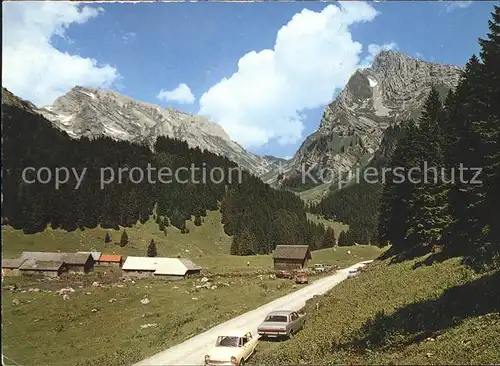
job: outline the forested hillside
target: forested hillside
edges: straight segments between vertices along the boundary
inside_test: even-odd
[[[380,184],[370,184],[362,182],[332,193],[310,211],[340,220],[350,225],[354,241],[375,242],[382,246],[392,244],[391,253],[397,254],[410,250],[415,256],[431,251],[443,251],[451,255],[465,255],[471,263],[492,265],[500,261],[500,233],[498,227],[500,220],[500,111],[499,105],[500,95],[500,16],[497,6],[492,20],[489,24],[490,32],[487,39],[479,41],[481,47],[480,58],[474,55],[470,58],[457,88],[450,91],[444,101],[437,88],[433,88],[425,102],[421,116],[417,121],[410,120],[390,130],[386,138],[387,151],[372,162],[371,166],[379,168],[386,167],[393,169],[385,175],[385,184],[381,193]],[[421,169],[411,175],[416,184],[408,179],[408,171],[415,167]],[[400,169],[407,177],[402,182],[394,169]],[[431,171],[425,177],[425,163],[427,167],[436,169],[436,175]]]
[[[162,219],[157,221],[169,223],[186,232],[184,222],[194,216],[197,223],[202,224],[199,218],[205,215],[207,210],[217,210],[220,205],[225,231],[234,238],[232,254],[244,254],[268,253],[278,244],[308,244],[321,246],[325,227],[307,221],[302,201],[290,192],[274,191],[259,179],[236,169],[237,165],[226,158],[198,149],[192,149],[184,142],[159,136],[152,152],[148,147],[106,138],[72,140],[63,132],[55,128],[41,116],[33,112],[29,103],[20,100],[3,88],[2,94],[3,163],[3,199],[2,222],[27,233],[33,233],[44,230],[47,226],[69,230],[92,228],[98,225],[107,228],[127,227],[140,221],[144,222],[152,216],[156,205],[156,215]],[[84,169],[88,168],[80,181],[71,170],[67,181],[56,188],[54,179],[45,184],[39,182],[27,183],[21,178],[25,167],[41,168],[46,167],[54,174],[57,167],[74,168],[79,177]],[[185,170],[167,184],[161,182],[153,172],[151,182],[146,175],[142,180],[137,169],[133,175],[128,174],[132,168],[140,168],[145,173],[148,169],[148,164],[157,171],[164,166],[174,172],[179,168],[199,167],[199,170]],[[107,182],[101,190],[101,168],[105,168]],[[121,184],[118,178],[119,168],[129,168],[121,176]],[[26,177],[30,180],[37,178],[33,170]],[[48,177],[46,171],[40,176],[44,180]],[[111,171],[116,175],[111,183]],[[214,170],[213,179],[208,175]]]
[[[311,212],[345,223],[349,225],[349,230],[339,240],[339,245],[352,245],[356,243],[365,244],[371,243],[375,244],[377,239],[378,217],[382,187],[380,183],[371,184],[362,181],[362,182],[348,186],[342,189],[333,192],[316,205],[309,208]]]
[[[425,161],[429,167],[443,167],[445,172],[444,178],[434,180],[431,175],[427,184],[395,183],[387,184],[384,188],[379,228],[379,243],[392,243],[392,254],[405,253],[404,259],[410,254],[418,255],[433,251],[442,251],[445,255],[462,256],[475,267],[496,266],[500,264],[500,142],[500,20],[500,7],[495,7],[493,18],[489,22],[489,33],[487,39],[480,39],[480,57],[472,56],[467,64],[460,83],[442,105],[436,90],[432,91],[426,101],[423,113],[417,124],[411,123],[406,127],[406,137],[400,141],[392,160],[392,166],[407,169],[417,166],[422,167]],[[416,173],[415,178],[422,181],[424,177]]]

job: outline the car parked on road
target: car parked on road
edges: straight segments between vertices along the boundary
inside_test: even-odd
[[[226,335],[218,337],[215,345],[205,356],[205,365],[214,365],[221,366],[225,365],[240,366],[246,362],[254,352],[258,342],[259,336],[255,335],[250,332],[233,331]]]
[[[314,271],[319,272],[325,272],[326,270],[325,266],[322,264],[314,264]]]
[[[307,272],[303,271],[300,271],[296,273],[295,278],[295,283],[298,284],[307,284],[308,282],[308,276]]]
[[[285,310],[275,311],[268,314],[263,322],[258,326],[258,334],[265,338],[292,338],[303,326],[306,318],[306,314],[299,314],[295,311]]]
[[[276,278],[283,278],[292,279],[293,277],[293,273],[291,271],[285,270],[279,270],[275,272]]]

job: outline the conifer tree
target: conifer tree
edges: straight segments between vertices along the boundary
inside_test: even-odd
[[[123,247],[127,245],[128,243],[128,235],[126,231],[127,230],[124,230],[121,236],[120,242],[120,246]]]
[[[346,240],[346,233],[343,231],[341,231],[339,235],[338,244],[338,246],[345,246],[347,245]]]
[[[107,232],[104,240],[105,243],[108,243],[112,241],[110,234]]]
[[[156,244],[152,238],[148,246],[147,252],[147,256],[150,257],[156,257],[157,255],[157,248]]]
[[[196,217],[195,215],[194,224],[196,226],[201,226],[202,222],[201,223],[201,218],[198,214]]]
[[[422,169],[417,179],[418,181],[415,185],[410,203],[410,211],[406,239],[411,247],[416,245],[432,247],[439,244],[444,230],[450,222],[448,213],[447,192],[443,184],[442,173],[444,166],[444,135],[441,128],[443,115],[442,105],[438,91],[433,87],[424,104],[424,108],[420,117],[417,137],[414,142],[414,147],[418,152],[417,166]]]
[[[481,97],[485,113],[483,117],[474,121],[472,128],[478,137],[479,143],[477,158],[482,160],[482,170],[483,184],[475,187],[473,194],[473,202],[470,207],[470,211],[474,216],[472,222],[472,241],[474,245],[474,260],[480,266],[484,265],[489,266],[500,265],[500,229],[498,225],[500,221],[500,109],[500,89],[500,8],[495,6],[492,19],[488,22],[489,28],[487,39],[479,39],[481,49],[480,54],[482,60]]]
[[[328,227],[325,232],[322,239],[321,248],[330,248],[336,245],[336,241],[335,234],[333,228],[329,227]]]
[[[345,246],[352,246],[355,244],[355,240],[353,235],[353,231],[352,228],[349,228],[345,233],[344,247]]]
[[[382,196],[378,228],[378,238],[377,242],[381,247],[391,243],[393,252],[399,252],[403,251],[407,248],[406,235],[410,218],[409,206],[413,195],[414,185],[408,178],[410,169],[416,165],[419,152],[412,148],[413,143],[417,137],[418,129],[414,122],[411,120],[404,124],[402,128],[403,136],[397,144],[390,165],[391,169],[385,177],[385,183]]]
[[[234,249],[238,255],[253,255],[258,253],[257,244],[255,236],[248,229],[244,229],[241,233],[236,234],[232,241],[235,245]]]
[[[478,234],[471,235],[475,215],[474,211],[469,209],[473,203],[475,186],[467,183],[473,178],[473,172],[469,170],[459,170],[463,168],[481,167],[482,161],[480,154],[480,139],[473,129],[474,121],[482,118],[484,107],[481,97],[480,82],[482,70],[479,60],[474,54],[467,63],[462,78],[453,95],[452,100],[448,102],[447,120],[444,124],[445,128],[445,135],[449,136],[445,155],[447,168],[456,170],[455,179],[448,192],[449,211],[451,216],[451,221],[447,234],[442,243],[449,254],[454,255],[463,255],[469,253],[473,250],[473,238]]]

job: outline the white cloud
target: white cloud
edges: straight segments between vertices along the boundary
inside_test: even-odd
[[[132,32],[126,32],[122,37],[122,41],[123,39],[124,44],[132,43],[136,38],[136,33]]]
[[[425,56],[421,53],[420,52],[416,52],[415,57],[416,55],[416,58],[421,60],[425,60]]]
[[[382,45],[372,44],[369,45],[367,49],[368,51],[368,55],[360,66],[362,68],[370,67],[378,53],[382,51],[393,50],[397,50],[397,46],[395,42],[391,42]]]
[[[191,104],[195,102],[195,98],[191,91],[190,87],[184,83],[180,83],[175,89],[169,91],[165,90],[161,90],[156,97],[161,100],[166,101],[171,101],[176,102],[180,104]]]
[[[58,96],[62,95],[75,85],[95,87],[110,87],[119,77],[117,70],[109,65],[99,65],[95,59],[83,57],[61,52],[52,46],[51,39],[55,36],[66,38],[65,33],[66,29],[74,24],[82,24],[102,13],[103,8],[89,7],[67,2],[8,2],[2,4],[4,13],[3,22],[3,43],[2,47],[3,55],[2,84],[14,93],[39,105],[51,104]]]
[[[463,9],[467,8],[473,4],[473,1],[447,1],[445,2],[446,10],[449,12],[459,9]]]
[[[200,99],[200,113],[221,124],[230,136],[245,147],[257,147],[266,143],[271,139],[277,139],[280,144],[294,143],[301,139],[304,127],[301,111],[322,106],[330,102],[336,89],[343,87],[352,73],[365,63],[361,59],[362,45],[352,39],[349,27],[354,24],[373,20],[378,12],[369,4],[362,2],[340,2],[340,6],[328,5],[320,13],[305,9],[294,15],[292,19],[278,31],[274,48],[249,52],[238,60],[238,71],[229,77],[221,80],[202,95]],[[370,45],[372,52],[376,45]]]

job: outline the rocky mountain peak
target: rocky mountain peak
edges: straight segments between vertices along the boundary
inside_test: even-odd
[[[163,108],[157,105],[136,100],[112,90],[75,86],[64,95],[56,99],[53,104],[36,110],[49,120],[58,128],[64,131],[74,138],[86,137],[91,138],[106,136],[119,140],[146,143],[152,147],[158,136],[166,136],[186,141],[190,147],[197,147],[227,157],[257,175],[269,174],[276,169],[279,159],[258,156],[247,151],[231,139],[220,125],[208,120],[204,117],[179,111],[172,108]]]
[[[411,62],[413,59],[407,55],[396,51],[390,50],[383,50],[377,54],[372,63],[371,69],[376,72],[383,72],[386,70],[392,70],[400,68],[404,68],[404,65]]]
[[[456,66],[433,63],[415,59],[395,51],[382,51],[375,58],[370,68],[360,69],[353,74],[344,88],[338,95],[325,109],[318,130],[308,137],[294,156],[292,166],[288,169],[291,176],[303,164],[310,166],[316,166],[318,170],[325,168],[339,173],[348,171],[358,165],[363,165],[370,161],[380,146],[386,130],[390,125],[396,125],[409,118],[418,116],[424,100],[434,85],[443,95],[458,84],[462,69]]]

